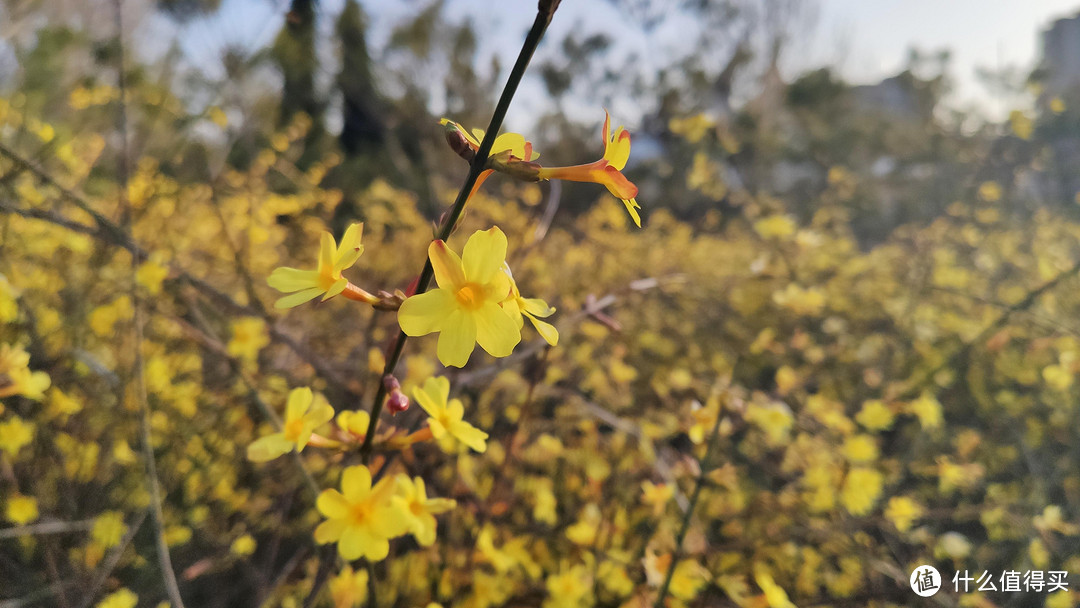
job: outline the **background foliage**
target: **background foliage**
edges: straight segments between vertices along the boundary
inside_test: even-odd
[[[796,605],[906,605],[910,569],[927,562],[944,571],[1079,570],[1080,459],[1076,453],[1080,234],[1076,144],[1080,99],[1038,97],[1035,111],[1015,112],[1005,124],[972,124],[938,106],[947,84],[945,59],[919,58],[895,80],[911,111],[883,109],[825,67],[784,84],[774,70],[796,7],[696,2],[681,8],[747,42],[714,45],[650,75],[626,69],[605,35],[549,40],[535,68],[549,107],[526,134],[546,158],[585,163],[581,150],[595,149],[597,124],[572,122],[562,108],[575,99],[598,105],[624,94],[644,111],[627,175],[640,186],[646,228],[635,230],[611,196],[576,184],[521,185],[497,175],[473,201],[451,246],[496,223],[510,238],[509,262],[522,289],[558,307],[559,346],[550,349],[534,335],[506,360],[476,355],[463,371],[439,369],[433,338],[410,341],[400,376],[406,392],[431,375],[447,375],[471,422],[491,434],[487,453],[448,453],[423,443],[385,465],[427,479],[430,493],[458,500],[429,549],[402,538],[372,571],[379,606],[648,606],[674,562],[670,606],[783,606],[773,580]],[[366,407],[374,392],[395,318],[342,299],[279,313],[265,278],[277,265],[307,266],[321,231],[363,220],[365,253],[349,277],[367,289],[404,289],[422,266],[433,220],[452,199],[465,170],[442,140],[432,95],[462,124],[485,124],[502,77],[476,51],[484,32],[430,4],[392,33],[382,49],[368,48],[364,11],[351,0],[337,17],[297,0],[269,49],[227,49],[218,81],[173,51],[152,62],[123,47],[109,21],[71,18],[51,3],[11,2],[2,9],[24,26],[8,43],[20,66],[0,98],[0,423],[0,606],[126,604],[125,589],[148,607],[165,600],[140,430],[135,298],[146,313],[142,348],[151,442],[163,497],[163,536],[189,606],[300,606],[326,563],[310,536],[319,519],[301,464],[319,488],[337,487],[342,454],[314,449],[261,466],[244,460],[246,445],[271,428],[267,410],[282,411],[289,388],[312,385],[339,411]],[[1074,606],[1069,590],[1052,594],[939,594],[941,605]],[[369,591],[364,570],[347,579],[334,563],[322,605],[356,606]],[[165,2],[130,10],[130,18],[198,19],[218,3]],[[618,4],[647,31],[664,15],[649,1]],[[739,79],[754,83],[751,102],[730,100]],[[336,18],[329,57],[316,29]],[[424,420],[415,407],[392,421],[408,429]],[[111,4],[91,2],[80,12],[111,11]]]

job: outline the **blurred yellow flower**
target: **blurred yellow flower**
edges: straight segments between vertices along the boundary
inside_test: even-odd
[[[107,596],[95,605],[95,608],[135,608],[138,603],[138,596],[126,588],[123,588]]]
[[[249,534],[244,534],[233,541],[230,547],[230,553],[240,557],[245,557],[251,555],[255,551],[257,544],[254,538]]]
[[[488,434],[476,428],[463,420],[464,408],[460,399],[449,399],[450,383],[446,377],[427,378],[422,387],[415,387],[412,395],[429,416],[428,423],[434,438],[440,441],[440,445],[445,450],[454,444],[448,444],[443,438],[452,438],[481,453],[485,451]]]
[[[105,511],[96,518],[91,529],[91,536],[93,540],[106,548],[113,547],[119,545],[127,529],[123,519],[123,514],[117,511]]]
[[[372,487],[370,473],[364,465],[355,465],[346,468],[342,475],[341,491],[330,489],[324,490],[317,499],[317,509],[327,519],[318,526],[313,534],[318,544],[337,543],[339,553],[343,559],[350,561],[363,557],[373,561],[385,559],[389,551],[389,539],[403,534],[410,528],[406,514],[394,500],[394,483],[392,478],[384,478]]]
[[[276,300],[275,308],[284,309],[295,307],[323,295],[322,302],[344,292],[349,285],[349,281],[341,276],[341,272],[354,264],[363,252],[362,238],[363,224],[357,223],[349,226],[342,238],[341,243],[336,243],[332,235],[324,231],[321,236],[317,270],[303,270],[287,267],[276,268],[268,278],[268,284],[279,291],[292,294]]]
[[[13,458],[21,449],[32,441],[34,436],[35,428],[31,423],[25,422],[16,415],[12,415],[9,419],[0,423],[0,450],[8,454],[8,456]]]
[[[405,475],[399,474],[396,478],[396,495],[393,500],[399,504],[399,508],[407,517],[410,531],[420,545],[426,547],[430,546],[435,542],[437,522],[434,516],[453,509],[456,504],[455,500],[442,498],[427,498],[424,479],[418,476],[414,480]]]
[[[295,388],[289,394],[286,409],[286,415],[282,431],[261,437],[247,446],[247,458],[253,462],[264,462],[272,460],[293,450],[301,451],[308,444],[315,429],[334,418],[334,409],[322,395],[314,395],[309,387]]]
[[[543,603],[543,608],[582,608],[592,605],[592,575],[583,563],[568,568],[565,562],[560,568],[560,572],[551,574],[547,577],[545,585],[549,596]]]
[[[841,449],[845,457],[849,462],[856,463],[863,463],[870,462],[877,459],[878,455],[878,448],[876,442],[873,437],[863,434],[847,437]]]
[[[841,491],[841,501],[846,509],[853,515],[865,515],[872,509],[881,493],[883,485],[883,477],[877,470],[864,467],[854,467],[848,473]]]
[[[855,417],[857,422],[869,431],[876,431],[887,430],[892,426],[894,419],[894,412],[882,400],[867,400],[863,405],[860,411]]]
[[[362,605],[367,600],[369,577],[366,569],[355,570],[347,564],[328,584],[334,608],[355,608]]]
[[[31,371],[29,367],[30,355],[21,347],[3,344],[0,347],[0,398],[18,395],[37,400],[41,400],[44,396],[44,391],[49,388],[51,381],[49,375],[42,371]]]
[[[500,305],[511,293],[510,278],[502,269],[506,258],[507,238],[497,226],[487,230],[474,232],[467,241],[460,259],[442,240],[432,241],[428,250],[438,288],[407,298],[398,311],[398,321],[403,332],[411,337],[440,332],[437,348],[438,359],[446,366],[464,367],[477,343],[494,357],[507,357],[520,341],[520,331],[511,314]]]
[[[263,319],[256,317],[245,317],[234,321],[230,324],[231,338],[227,346],[227,351],[229,355],[248,362],[256,361],[259,351],[271,342],[266,323]]]
[[[169,271],[168,267],[160,263],[152,258],[142,263],[136,271],[136,282],[145,288],[150,295],[157,295],[160,293],[163,282],[168,277]]]
[[[939,401],[930,392],[924,392],[919,398],[911,402],[908,407],[909,411],[917,416],[923,430],[927,430],[940,427],[943,420],[942,407]]]
[[[755,564],[754,571],[754,578],[759,587],[763,591],[766,603],[769,608],[796,608],[794,603],[791,602],[786,592],[783,588],[776,584],[771,574],[762,566]]]
[[[38,504],[36,499],[32,497],[19,494],[14,494],[8,498],[5,510],[5,516],[7,520],[18,525],[24,525],[35,521],[39,516]]]
[[[923,509],[920,505],[910,498],[905,496],[897,496],[890,499],[884,513],[885,517],[901,532],[905,532],[910,529],[914,521],[920,518],[923,513]]]
[[[667,504],[674,497],[674,486],[667,484],[655,484],[647,480],[642,482],[641,486],[643,503],[652,507],[654,517],[658,517],[665,509]]]

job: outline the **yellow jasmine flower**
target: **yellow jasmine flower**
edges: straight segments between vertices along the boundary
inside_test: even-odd
[[[35,521],[39,516],[38,504],[35,498],[19,494],[15,494],[8,499],[5,511],[5,515],[6,519],[18,525],[24,525]]]
[[[641,483],[642,493],[642,501],[647,505],[652,506],[654,518],[662,514],[667,504],[674,497],[674,486],[666,484],[655,484],[647,480]]]
[[[290,392],[286,408],[286,416],[282,431],[259,438],[247,447],[247,458],[254,462],[265,462],[276,458],[293,450],[302,451],[311,439],[314,430],[334,418],[334,408],[320,395],[314,396],[310,388],[296,388]]]
[[[686,601],[692,601],[708,582],[709,572],[696,561],[687,559],[681,561],[677,564],[673,573],[669,589],[673,597]]]
[[[91,535],[92,539],[103,547],[107,548],[119,545],[124,535],[127,531],[127,527],[124,523],[122,513],[115,511],[106,511],[99,515],[95,520],[91,530]]]
[[[408,530],[409,522],[405,514],[394,501],[394,484],[392,479],[384,478],[372,487],[370,472],[364,465],[355,465],[345,469],[342,478],[341,491],[330,489],[324,490],[317,499],[317,510],[328,519],[321,523],[314,532],[316,543],[323,544],[337,541],[339,554],[346,560],[351,561],[364,557],[373,561],[383,560],[389,553],[389,539],[403,534]]]
[[[501,305],[517,322],[519,330],[523,326],[524,318],[528,318],[541,337],[551,346],[557,345],[559,337],[557,329],[552,325],[539,319],[548,317],[555,313],[556,309],[550,306],[543,300],[535,298],[525,298],[521,296],[517,285],[508,266],[504,262],[503,269],[510,279],[511,292],[508,297]]]
[[[44,396],[44,391],[49,388],[51,381],[49,376],[46,372],[40,371],[33,372],[29,369],[30,355],[20,347],[5,344],[0,346],[0,398],[18,395],[37,400],[41,400]]]
[[[910,529],[914,521],[920,518],[923,513],[923,508],[911,498],[904,496],[891,497],[884,513],[885,517],[892,522],[899,532],[905,532]]]
[[[853,515],[864,515],[871,510],[881,493],[883,484],[883,476],[876,470],[865,467],[855,467],[849,471],[841,491],[841,500],[845,508]]]
[[[428,423],[434,438],[439,441],[444,450],[449,451],[443,437],[451,437],[478,452],[483,453],[486,449],[486,441],[488,434],[474,427],[463,419],[464,407],[459,399],[449,399],[450,383],[446,377],[427,378],[422,387],[414,387],[413,394],[416,401],[430,417]]]
[[[447,129],[447,138],[455,152],[470,162],[478,151],[485,134],[483,129],[473,128],[471,134],[460,124],[443,117],[439,122]],[[488,158],[503,155],[507,156],[507,161],[532,161],[539,157],[539,153],[533,152],[532,143],[527,141],[522,135],[515,133],[503,133],[498,135],[494,141]],[[489,176],[493,173],[493,169],[485,169],[479,175],[470,193],[470,197],[476,193]]]
[[[849,462],[856,463],[863,463],[870,462],[877,459],[879,454],[877,445],[873,437],[865,434],[858,434],[847,438],[842,447],[842,451],[845,457]]]
[[[560,572],[549,575],[546,580],[546,588],[549,595],[543,604],[543,608],[576,608],[592,605],[592,576],[588,569],[582,563],[569,568],[563,563]]]
[[[409,524],[409,530],[421,546],[428,547],[435,543],[437,522],[434,516],[452,509],[456,506],[456,502],[451,499],[427,497],[423,478],[417,477],[413,481],[406,475],[399,474],[396,478],[397,494],[394,498],[395,502],[399,503],[399,509],[406,514]]]
[[[917,416],[920,422],[921,427],[925,430],[936,428],[941,426],[943,420],[942,407],[939,401],[931,394],[927,392],[922,394],[919,398],[909,404],[909,411]]]
[[[421,336],[436,332],[440,333],[437,349],[438,358],[444,365],[462,367],[466,364],[476,343],[494,357],[507,357],[520,341],[520,331],[511,314],[499,306],[511,292],[509,277],[501,269],[506,258],[507,238],[497,226],[485,231],[476,231],[468,240],[460,258],[441,240],[433,241],[429,247],[429,256],[439,288],[408,298],[398,311],[398,321],[404,333],[410,336]]]
[[[795,604],[791,602],[786,592],[783,588],[776,584],[772,576],[765,568],[756,565],[754,569],[754,579],[763,592],[767,605],[771,608],[795,608]]]
[[[14,457],[22,448],[33,440],[35,427],[30,423],[25,422],[17,416],[12,415],[9,420],[0,423],[0,449],[8,454],[9,457]]]
[[[558,179],[569,181],[597,183],[603,185],[617,198],[621,200],[637,226],[642,226],[638,210],[641,206],[635,201],[639,189],[620,172],[625,166],[630,154],[630,134],[621,126],[612,134],[610,130],[610,117],[605,109],[605,120],[603,126],[604,156],[593,163],[568,167],[556,167],[540,168],[537,175],[541,180]]]
[[[266,323],[263,319],[256,317],[245,317],[232,322],[230,326],[232,336],[227,346],[227,351],[230,356],[236,357],[244,361],[254,362],[257,358],[260,350],[269,344],[270,340]]]
[[[886,430],[892,426],[894,419],[894,413],[885,403],[879,400],[869,400],[864,403],[860,411],[855,417],[857,422],[870,431],[877,431]]]
[[[279,267],[272,272],[267,281],[270,286],[282,292],[292,294],[281,298],[275,304],[275,308],[282,309],[291,308],[307,302],[323,294],[322,302],[346,291],[346,297],[370,303],[372,297],[353,286],[351,290],[349,281],[341,276],[342,271],[352,266],[363,252],[362,237],[363,223],[350,225],[343,236],[340,244],[336,243],[332,235],[324,230],[321,237],[317,270],[303,270],[287,267]]]
[[[365,437],[370,423],[370,415],[367,411],[359,410],[353,411],[345,410],[338,414],[335,420],[336,424],[344,431],[359,439]]]
[[[334,608],[354,608],[363,604],[367,600],[369,578],[367,570],[363,569],[354,571],[352,567],[347,565],[328,584]]]
[[[230,547],[230,552],[234,555],[241,557],[245,557],[250,555],[255,551],[257,544],[254,538],[249,534],[244,534],[233,541]]]
[[[138,603],[138,596],[126,588],[123,588],[107,596],[95,605],[95,608],[135,608]]]

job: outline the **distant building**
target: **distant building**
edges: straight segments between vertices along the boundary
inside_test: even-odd
[[[1054,22],[1050,28],[1043,33],[1043,56],[1040,68],[1044,94],[1050,97],[1058,97],[1076,99],[1080,98],[1080,13],[1073,17],[1060,19]]]

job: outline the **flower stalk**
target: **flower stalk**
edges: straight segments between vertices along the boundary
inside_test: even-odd
[[[543,36],[559,3],[541,0],[538,5],[538,12],[505,85],[479,148],[470,163],[468,175],[438,233],[438,240],[447,240],[460,216],[480,176],[487,168],[488,158],[512,100],[531,59]],[[387,392],[385,386],[380,382],[371,407],[371,420],[365,440],[360,450],[362,462],[367,463],[371,455],[378,422]],[[382,375],[394,374],[408,336],[402,330],[390,349]],[[432,280],[434,271],[429,257],[422,270],[417,283],[416,294],[424,293]]]

